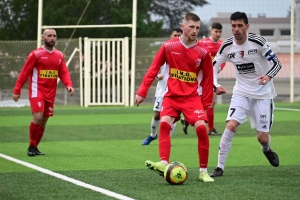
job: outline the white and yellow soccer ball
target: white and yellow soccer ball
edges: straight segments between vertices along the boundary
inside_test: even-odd
[[[177,162],[173,162],[167,165],[165,170],[164,173],[164,178],[169,184],[174,185],[179,185],[183,184],[186,180],[188,176],[187,168],[186,167],[183,163],[176,161]]]

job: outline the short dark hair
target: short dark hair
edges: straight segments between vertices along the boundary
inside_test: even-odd
[[[196,22],[201,21],[199,16],[194,13],[186,13],[186,14],[183,20],[184,22],[186,20],[187,21],[191,20]]]
[[[235,12],[231,14],[230,20],[236,21],[237,20],[243,20],[245,24],[248,24],[248,18],[246,14],[247,13],[241,12]]]
[[[211,25],[211,29],[215,29],[222,30],[222,24],[218,22],[216,22]]]
[[[176,31],[177,32],[183,33],[182,29],[180,28],[174,28],[172,32]]]

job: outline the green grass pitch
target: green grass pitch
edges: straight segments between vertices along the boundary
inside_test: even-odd
[[[197,141],[195,131],[191,126],[188,130],[189,134],[185,135],[182,130],[182,126],[179,122],[172,138],[171,161],[181,161],[187,166],[189,174],[187,181],[181,186],[171,186],[164,179],[153,172],[146,169],[143,163],[147,160],[159,161],[157,139],[148,146],[142,146],[141,142],[150,132],[150,124],[153,114],[152,105],[141,105],[141,107],[97,107],[85,108],[56,106],[55,111],[55,116],[49,119],[44,136],[39,148],[46,156],[28,157],[26,153],[28,145],[28,127],[31,120],[30,108],[0,108],[0,153],[21,160],[97,187],[105,189],[134,199],[147,200],[164,200],[185,199],[189,200],[204,199],[218,199],[222,200],[237,199],[273,199],[299,199],[300,173],[299,143],[300,139],[299,129],[300,117],[300,103],[276,103],[276,108],[289,108],[290,110],[276,109],[273,128],[271,132],[272,140],[271,146],[278,154],[280,158],[280,166],[276,168],[271,166],[261,151],[259,143],[257,142],[255,130],[251,130],[249,121],[240,126],[234,139],[231,151],[227,160],[223,177],[216,178],[214,183],[203,183],[198,180],[199,173],[197,151]],[[0,200],[31,199],[91,200],[96,199],[107,200],[115,198],[76,185],[13,162],[0,157]],[[215,105],[215,128],[221,133],[224,129],[228,105]],[[210,146],[209,173],[213,170],[217,163],[217,155],[220,136],[210,136]]]

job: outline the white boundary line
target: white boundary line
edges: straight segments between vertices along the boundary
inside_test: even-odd
[[[276,108],[275,106],[275,111],[276,109],[279,110],[294,111],[298,111],[299,113],[300,109],[296,109],[284,108]]]
[[[41,172],[60,179],[85,188],[95,191],[114,198],[121,200],[135,200],[131,198],[120,194],[115,193],[111,191],[101,188],[91,185],[75,179],[59,174],[43,168],[37,166],[20,160],[14,158],[0,153],[0,157],[22,165],[27,167]]]

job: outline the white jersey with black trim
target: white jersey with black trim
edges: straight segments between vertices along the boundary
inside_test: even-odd
[[[252,33],[248,33],[248,37],[244,44],[240,45],[236,44],[234,37],[229,38],[223,43],[213,61],[214,71],[214,86],[219,88],[220,84],[218,82],[218,71],[222,63],[227,61],[232,62],[235,68],[236,80],[235,85],[233,89],[233,93],[243,96],[256,99],[272,99],[277,96],[274,86],[272,78],[278,73],[281,68],[281,64],[272,50],[265,39],[261,36]],[[258,85],[258,77],[263,75],[267,75],[271,77],[270,81],[265,85]]]
[[[163,79],[158,81],[156,88],[155,98],[156,97],[163,97],[165,94],[167,90],[167,81],[169,77],[169,68],[166,63],[162,66],[161,65],[160,71],[158,75],[161,74],[163,75]]]

